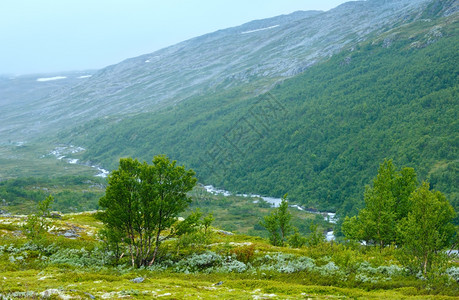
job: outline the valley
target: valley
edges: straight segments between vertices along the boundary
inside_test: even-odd
[[[459,295],[459,259],[457,255],[459,220],[459,17],[459,0],[369,0],[348,2],[328,11],[298,11],[215,31],[96,70],[0,76],[0,299],[32,298],[89,299],[133,298],[138,299],[302,299],[456,299]]]
[[[393,158],[398,164],[416,167],[422,180],[427,179],[437,188],[445,192],[454,206],[458,208],[457,111],[457,65],[448,62],[457,61],[457,3],[453,1],[372,1],[347,3],[327,12],[309,11],[260,20],[205,35],[153,53],[130,59],[98,71],[38,75],[16,79],[22,92],[12,98],[14,85],[7,85],[8,78],[0,88],[3,98],[3,123],[0,133],[0,160],[5,161],[0,172],[0,180],[31,174],[47,176],[49,168],[29,159],[44,156],[60,145],[78,145],[87,150],[74,157],[82,164],[77,168],[87,175],[90,171],[85,165],[108,170],[116,168],[119,157],[135,157],[148,161],[156,154],[166,154],[196,170],[201,184],[225,188],[239,194],[250,193],[269,195],[278,199],[287,192],[292,201],[307,208],[340,213],[355,213],[362,204],[361,190],[373,175],[377,165],[385,158]],[[38,78],[67,78],[42,82]]]

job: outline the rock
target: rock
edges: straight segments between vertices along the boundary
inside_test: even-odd
[[[5,216],[11,216],[11,214],[4,210],[1,210],[0,208],[0,215]]]
[[[166,294],[162,294],[155,296],[157,297],[161,297],[170,296],[173,294],[169,293],[164,293]]]
[[[52,212],[49,216],[51,218],[58,219],[62,219],[62,215],[56,212]]]
[[[59,234],[67,238],[74,239],[78,237],[80,237],[80,236],[75,230],[72,229],[65,231],[66,232]]]
[[[222,230],[217,230],[217,232],[222,234],[225,235],[235,235],[231,232],[230,232]]]
[[[57,289],[50,289],[46,290],[40,293],[40,296],[43,298],[48,298],[52,296],[53,295],[59,295],[61,294],[59,290]]]
[[[138,277],[131,280],[131,281],[135,283],[140,283],[144,281],[145,279],[142,277]]]

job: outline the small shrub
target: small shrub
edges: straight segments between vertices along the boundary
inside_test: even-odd
[[[459,282],[459,267],[451,267],[446,270],[446,274],[450,276],[451,278],[457,282]]]
[[[266,255],[260,258],[255,262],[259,264],[259,269],[263,271],[273,271],[283,273],[293,273],[307,270],[311,270],[315,267],[314,260],[308,257],[303,256],[297,257],[293,255],[289,254],[280,253],[276,253],[271,255]]]
[[[247,271],[248,267],[246,264],[238,260],[229,259],[229,260],[223,262],[222,267],[216,269],[217,272],[229,273],[233,272],[237,273],[241,273]]]
[[[180,261],[176,264],[175,271],[180,272],[188,273],[206,269],[208,268],[215,267],[220,265],[222,261],[222,257],[219,255],[211,251],[206,251],[205,253],[199,254],[194,253],[194,254]]]
[[[294,234],[293,234],[288,237],[288,241],[289,245],[293,248],[300,248],[306,245],[308,239],[300,234],[297,228],[294,229]]]
[[[362,262],[357,270],[358,275],[356,275],[356,281],[364,282],[368,282],[375,283],[383,281],[388,281],[392,279],[392,276],[397,276],[402,275],[406,273],[406,269],[402,267],[396,265],[384,266],[373,267],[367,262]]]
[[[332,257],[333,261],[344,271],[348,273],[355,273],[363,259],[358,252],[351,249],[343,245],[334,245],[334,251]]]
[[[253,259],[255,248],[254,244],[251,244],[251,245],[239,247],[235,248],[230,250],[230,254],[235,255],[237,260],[244,263],[245,264],[249,263]]]
[[[317,267],[313,270],[319,272],[321,275],[326,276],[332,276],[337,274],[340,270],[338,266],[333,262],[330,262],[320,267]]]
[[[171,260],[167,259],[163,260],[162,260],[159,262],[147,267],[145,267],[146,270],[153,271],[164,271],[173,266],[174,264],[175,263]]]
[[[92,251],[89,251],[83,248],[79,249],[71,249],[67,248],[58,250],[48,257],[47,262],[49,264],[66,264],[71,266],[80,267],[100,267],[105,265],[109,263],[112,253],[103,251],[97,248]]]
[[[370,276],[369,275],[360,273],[355,276],[355,281],[365,283],[377,283],[380,281],[377,278]]]

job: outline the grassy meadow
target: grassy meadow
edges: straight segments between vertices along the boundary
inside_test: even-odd
[[[455,299],[459,296],[459,262],[452,258],[442,272],[435,274],[430,278],[420,278],[407,272],[397,261],[397,249],[389,247],[381,251],[377,248],[353,244],[347,245],[323,242],[318,245],[298,249],[272,246],[264,238],[238,234],[234,234],[215,228],[205,234],[199,230],[195,236],[167,241],[162,247],[159,261],[150,267],[136,269],[130,267],[128,255],[115,258],[103,242],[99,240],[97,232],[103,226],[95,217],[96,212],[63,214],[61,219],[50,219],[51,225],[44,239],[32,242],[24,236],[23,225],[26,221],[26,216],[0,217],[0,298],[7,299],[27,298],[32,299],[113,299],[122,298],[145,299],[157,298],[166,299],[386,299]],[[70,232],[76,235],[69,238],[64,235]]]

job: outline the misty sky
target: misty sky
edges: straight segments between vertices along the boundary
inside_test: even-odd
[[[255,19],[261,19],[289,13],[299,10],[329,10],[349,0],[202,0],[196,1],[160,0],[0,0],[0,74],[21,74],[91,69],[97,69],[120,62],[125,59],[148,53],[193,37],[218,30],[239,25]]]

